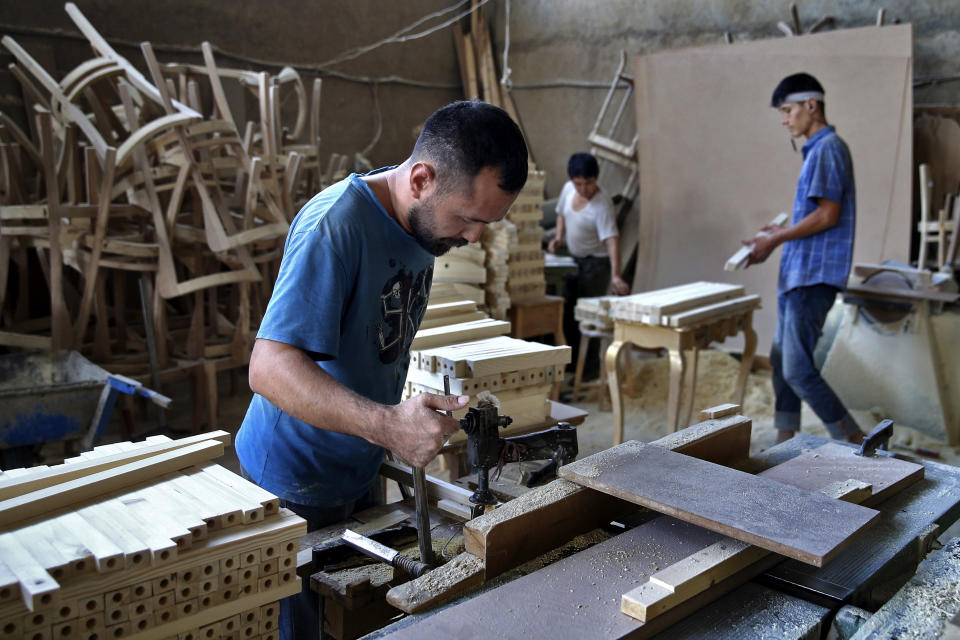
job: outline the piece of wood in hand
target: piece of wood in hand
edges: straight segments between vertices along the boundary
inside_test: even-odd
[[[818,567],[822,566],[858,533],[875,521],[879,513],[870,509],[838,501],[766,478],[753,475],[635,441],[631,441],[559,468],[560,477],[727,535]]]
[[[837,443],[829,443],[815,449],[806,451],[800,455],[764,471],[758,475],[794,486],[813,491],[831,482],[837,482],[852,478],[872,485],[872,496],[861,503],[871,507],[924,477],[924,469],[922,465],[882,455],[868,456],[859,456],[854,453],[857,449]]]

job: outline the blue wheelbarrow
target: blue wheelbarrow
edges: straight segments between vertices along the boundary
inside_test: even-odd
[[[0,355],[0,450],[10,450],[60,440],[80,440],[81,449],[88,451],[102,434],[108,422],[119,393],[142,396],[164,408],[169,405],[171,399],[146,388],[136,380],[108,372],[74,351],[56,352],[25,352]]]

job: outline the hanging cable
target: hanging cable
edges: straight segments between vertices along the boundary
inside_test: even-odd
[[[503,56],[502,69],[502,75],[500,81],[501,86],[507,91],[512,90],[512,82],[511,78],[512,70],[509,66],[508,61],[508,56],[510,41],[510,18],[511,0],[505,0],[505,30]]]
[[[377,42],[350,50],[320,64],[323,67],[354,59],[385,44],[400,43],[424,37],[449,26],[486,4],[490,0],[482,0],[469,9],[454,16],[437,25],[419,33],[405,34],[411,29],[426,21],[457,9],[471,0],[461,0],[460,2],[445,9],[429,14],[389,36]]]

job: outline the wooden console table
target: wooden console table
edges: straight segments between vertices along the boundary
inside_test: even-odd
[[[614,340],[606,352],[605,363],[614,417],[614,445],[623,442],[624,420],[620,375],[618,364],[620,352],[628,343],[645,348],[664,348],[669,351],[670,375],[668,398],[668,425],[672,431],[689,424],[693,407],[699,350],[706,348],[712,343],[743,333],[745,341],[734,402],[742,405],[746,383],[756,348],[757,336],[752,326],[753,311],[760,307],[760,296],[745,294],[742,286],[719,283],[699,282],[625,297],[613,302],[611,315],[614,321]],[[682,423],[680,419],[681,395],[686,399]]]

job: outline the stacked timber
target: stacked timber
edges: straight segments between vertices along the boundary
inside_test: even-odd
[[[306,531],[305,521],[279,505],[278,498],[213,462],[229,441],[229,433],[219,431],[174,441],[161,436],[141,442],[107,445],[57,466],[5,471],[0,480],[0,638],[277,638],[278,601],[301,590],[295,564],[300,538]]]
[[[744,286],[723,283],[696,282],[688,284],[616,298],[612,303],[611,315],[615,320],[680,328],[694,325],[711,319],[739,313],[760,306],[760,295],[745,295]]]
[[[486,391],[492,392],[500,402],[500,413],[514,419],[509,430],[519,430],[544,423],[549,417],[548,395],[553,384],[562,379],[564,367],[571,359],[569,346],[553,346],[501,336],[492,338],[438,347],[420,349],[412,351],[404,398],[426,392],[444,394],[444,376],[449,376],[450,394],[471,396],[468,406],[477,405],[477,394]],[[464,434],[459,432],[452,437],[451,441],[462,439]],[[458,418],[463,418],[466,408],[454,414]]]
[[[528,175],[527,183],[515,202],[508,211],[507,218],[517,229],[517,245],[510,250],[507,290],[512,303],[542,299],[546,292],[546,283],[544,271],[545,255],[542,247],[543,233],[540,223],[542,216],[543,188],[546,174],[542,171],[531,170]]]
[[[483,284],[486,280],[486,271],[484,266],[485,256],[484,250],[478,244],[469,244],[461,247],[453,248],[445,254],[435,258],[433,279],[433,283],[461,283],[475,286]]]
[[[611,305],[619,298],[616,296],[601,296],[597,297],[591,297],[579,298],[574,309],[574,316],[582,328],[597,331],[612,331],[614,326],[613,320],[611,316]]]
[[[486,261],[487,277],[484,289],[487,310],[491,317],[502,320],[506,319],[511,302],[507,287],[510,271],[508,263],[510,258],[511,251],[516,251],[518,239],[516,226],[508,220],[502,220],[491,224],[486,227],[481,237],[481,243],[486,254]]]

